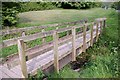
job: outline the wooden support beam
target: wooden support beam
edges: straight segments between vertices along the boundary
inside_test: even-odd
[[[104,20],[103,23],[103,28],[107,27],[106,26],[106,20]]]
[[[45,35],[42,39],[42,42],[44,45],[45,41],[45,37],[46,37]],[[43,32],[46,30],[43,28],[42,31]]]
[[[100,35],[102,32],[102,21],[100,21]]]
[[[55,30],[53,34],[54,45],[53,43],[54,47],[53,51],[54,49],[54,67],[56,72],[59,73],[59,62],[58,49],[58,34]]]
[[[25,35],[25,31],[22,32],[22,37],[26,36]]]
[[[22,77],[24,78],[28,78],[27,69],[26,63],[26,59],[25,55],[26,57],[25,53],[25,49],[24,42],[21,38],[19,41],[18,39],[18,50],[19,54],[20,64],[22,72]]]
[[[94,24],[92,24],[91,27],[91,35],[90,46],[93,46],[93,28]]]
[[[69,29],[67,32],[67,36],[69,36]],[[67,28],[69,27],[68,25]]]
[[[27,36],[26,35],[25,31],[23,31],[21,35],[23,37]],[[25,42],[24,47],[25,45],[25,49],[27,49],[27,46]]]
[[[75,42],[76,38],[75,40],[76,36],[76,28],[74,26],[72,29],[72,61],[76,61],[76,46]]]
[[[83,30],[83,52],[86,52],[86,31],[87,27],[88,26],[84,25]]]
[[[99,22],[97,22],[96,25],[96,43],[98,40],[98,36],[99,38],[98,31],[98,26]]]

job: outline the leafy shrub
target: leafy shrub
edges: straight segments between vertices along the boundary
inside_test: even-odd
[[[2,25],[7,26],[11,26],[16,24],[18,19],[17,16],[18,11],[19,13],[18,8],[19,7],[18,3],[8,2],[3,2],[2,5]],[[11,6],[11,4],[12,4],[12,5]]]
[[[3,2],[2,5],[2,25],[7,26],[17,25],[16,24],[18,20],[17,15],[18,12],[21,12],[34,11],[41,10],[46,10],[58,8],[73,9],[86,9],[94,7],[98,7],[100,4],[101,3],[93,2]]]
[[[120,10],[120,1],[119,2],[115,2],[110,6],[115,9]]]
[[[57,5],[55,6],[60,7],[66,9],[86,9],[96,7],[98,7],[102,4],[100,2],[60,2],[55,4]]]
[[[100,2],[22,2],[21,4],[20,2],[21,12],[31,11],[42,10],[47,10],[57,8],[71,9],[85,9],[89,8],[96,7],[100,6]]]
[[[3,13],[2,11],[3,16],[2,14],[3,25],[7,26],[11,26],[16,24],[18,19],[16,15],[17,15],[18,11],[17,12],[16,7],[12,7],[14,8],[3,8]]]
[[[56,6],[51,2],[22,2],[24,3],[20,3],[21,8],[21,12],[32,11],[43,10],[47,10],[56,8]],[[28,6],[29,6],[29,7],[28,8]]]

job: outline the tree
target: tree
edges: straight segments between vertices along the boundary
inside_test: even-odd
[[[15,2],[2,2],[2,25],[7,26],[11,26],[16,24],[18,19],[17,16],[18,11],[19,13],[19,8],[20,8],[19,4]]]

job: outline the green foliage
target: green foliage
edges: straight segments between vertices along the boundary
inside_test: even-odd
[[[69,65],[66,66],[66,67],[59,71],[61,72],[59,74],[55,72],[49,75],[48,76],[48,80],[50,79],[51,80],[50,78],[79,78],[79,74],[77,72],[70,69]]]
[[[90,62],[86,64],[82,71],[80,71],[80,77],[85,78],[94,78],[92,77],[97,78],[114,78],[118,77],[120,73],[119,74],[118,67],[118,61],[119,63],[118,56],[118,52],[117,54],[118,48],[118,21],[117,16],[119,15],[115,12],[111,10],[110,14],[107,17],[107,26],[103,31],[103,33],[99,40],[96,44],[94,44],[93,48],[89,49],[88,48],[87,54],[88,52],[90,56],[91,54]]]
[[[96,2],[60,2],[55,4],[57,5],[55,6],[60,7],[66,9],[86,9],[95,7],[99,7],[100,5],[100,3]]]
[[[2,7],[2,24],[5,26],[9,26],[16,25],[18,21],[17,14],[19,12],[35,11],[42,10],[46,10],[58,8],[73,9],[86,9],[99,6],[99,4],[95,2],[3,2],[2,5],[3,9]]]
[[[73,9],[85,9],[94,7],[98,7],[100,4],[97,2],[22,2],[18,4],[20,5],[20,11],[23,12],[30,11],[45,10],[53,9],[58,8]]]
[[[120,10],[120,0],[119,2],[115,2],[110,6],[113,8],[117,10]]]
[[[118,71],[119,67],[119,55],[117,51],[118,51],[118,26],[119,28],[118,23],[118,15],[115,11],[111,10],[110,11],[108,15],[106,11],[105,13],[107,14],[106,18],[107,16],[107,26],[108,27],[104,28],[103,33],[100,37],[97,43],[94,44],[93,47],[89,48],[86,53],[82,53],[84,54],[88,53],[89,57],[89,62],[84,64],[80,69],[80,72],[75,72],[77,73],[73,74],[69,72],[71,69],[69,70],[70,67],[66,66],[61,70],[59,74],[51,74],[52,79],[53,78],[55,78],[53,77],[58,78],[62,76],[60,75],[65,75],[61,77],[63,78],[64,78],[68,75],[72,75],[73,76],[77,75],[81,78],[118,78],[120,76],[120,72]],[[65,69],[66,71],[63,70]],[[66,69],[67,68],[69,69]]]
[[[53,4],[55,3],[49,2],[22,2],[24,3],[20,3],[21,8],[21,12],[33,11],[42,10],[47,10],[56,8],[57,7]]]
[[[38,70],[37,78],[40,78],[41,79],[45,76],[42,70]]]
[[[36,16],[32,18],[36,19],[35,21],[36,21],[38,20],[38,22],[41,23],[41,21],[43,24],[47,24],[50,23],[48,24],[52,23],[50,24],[56,23],[71,22],[83,19],[86,17],[90,22],[97,18],[98,17],[103,17],[107,15],[107,14],[111,12],[109,9],[107,12],[106,10],[99,8],[93,8],[95,9],[85,10],[63,10],[65,9],[59,10],[54,10],[40,11],[39,15],[38,13],[39,12],[33,12],[35,13],[30,12],[26,12],[31,14],[29,14],[23,13],[21,13],[25,15],[25,18],[27,14],[27,16],[30,15],[34,15]],[[2,49],[4,51],[2,52],[4,56],[2,57],[5,57],[12,54],[17,53],[17,46],[13,47],[14,46],[12,46]],[[38,39],[31,41],[27,42],[27,48],[33,47],[39,45],[43,44],[42,43],[41,40],[42,42],[41,38],[38,38]],[[14,34],[13,34],[2,36],[2,39],[5,40],[12,38],[19,37],[21,36],[21,33],[16,33]],[[29,31],[26,31],[26,35],[28,35],[40,32],[42,30],[40,29],[33,29]],[[33,23],[26,26],[25,24],[21,26],[24,27],[35,26],[35,24],[37,23],[33,22],[31,22]],[[48,36],[50,37],[46,37],[46,42],[52,41],[53,40],[52,36]],[[56,28],[54,27],[49,27],[45,29],[45,31],[52,30]],[[66,32],[62,32],[64,33],[60,33],[59,36],[60,37],[64,36],[65,34],[66,36]],[[41,20],[40,18],[39,20],[38,19],[39,18],[40,17],[37,16],[45,14],[46,15],[45,17],[43,16]],[[67,25],[63,26],[58,26],[59,28],[63,28],[67,26]],[[57,12],[58,13],[62,14],[59,16],[57,16]],[[44,19],[46,19],[47,18],[47,20],[49,21],[44,21],[44,20],[42,21],[43,18]],[[50,14],[53,17],[49,18]],[[110,16],[114,15],[115,14],[111,14]],[[22,20],[23,22],[21,23],[25,22],[26,24],[26,22]],[[79,24],[77,25],[75,26],[77,26],[81,25]],[[24,18],[24,17],[20,17],[20,18]],[[98,13],[102,12],[101,13],[101,14]],[[28,17],[27,17],[28,19],[30,18]],[[38,25],[36,25],[36,26],[40,26]],[[47,16],[48,16],[48,18],[46,17]],[[69,25],[72,26],[74,25]],[[105,14],[105,10],[106,12]]]
[[[1,49],[2,55],[0,55],[0,59],[1,57],[4,58],[7,56],[15,53],[18,52],[17,45],[15,45]]]
[[[2,25],[7,26],[11,26],[16,24],[18,20],[17,16],[18,10],[17,11],[18,6],[17,5],[16,7],[17,3],[7,2],[3,2],[2,5]],[[11,5],[12,4],[14,5]],[[4,28],[4,27],[3,26],[3,28]]]

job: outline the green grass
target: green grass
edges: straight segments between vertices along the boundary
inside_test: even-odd
[[[76,10],[72,9],[70,10],[66,9],[54,10],[36,11],[27,12],[21,13],[18,15],[20,19],[17,27],[19,28],[20,27],[25,27],[42,25],[55,23],[70,22],[80,20],[87,18],[88,18],[89,21],[94,21],[94,19],[100,17],[104,17],[108,15],[111,11],[112,10],[106,10],[106,11],[103,9],[97,8],[93,8],[95,9],[81,10]],[[13,54],[17,52],[17,46],[12,46],[10,47],[9,47],[2,49],[2,56],[0,56],[1,57],[5,57],[9,55]],[[38,45],[42,44],[41,39],[37,39],[32,41],[27,42],[27,46],[28,48],[33,47],[37,45]],[[21,36],[20,33],[15,33],[17,34],[2,36],[3,41],[4,40],[9,39],[14,37],[18,37]],[[42,31],[39,29],[36,29],[26,32],[27,35],[33,34]],[[46,40],[48,42],[54,39],[50,36],[51,37],[47,37]],[[66,32],[61,33],[59,34],[61,38],[62,37],[66,35]],[[45,31],[51,30],[56,28],[50,27],[49,26],[46,30],[45,28]],[[60,27],[62,28],[67,26],[59,26],[60,29]],[[102,14],[99,14],[100,13]]]
[[[106,14],[107,20],[107,27],[103,30],[103,34],[100,37],[97,43],[94,44],[93,47],[88,49],[86,53],[83,53],[85,54],[87,53],[90,57],[89,58],[89,62],[83,65],[80,71],[79,72],[75,72],[71,69],[70,68],[70,64],[69,66],[65,66],[60,72],[59,74],[55,73],[51,73],[49,76],[49,78],[64,78],[68,77],[79,78],[118,78],[120,76],[120,72],[118,71],[118,67],[119,65],[118,64],[119,60],[118,59],[119,57],[117,52],[118,50],[118,15],[115,11],[111,10],[110,11],[111,12],[107,13],[108,11],[104,11],[104,14]]]
[[[58,23],[69,22],[85,19],[89,19],[91,21],[92,19],[92,21],[96,18],[100,17],[104,17],[108,14],[104,13],[105,10],[100,8],[94,8],[92,9],[83,10],[67,9],[62,9],[58,10],[60,9],[51,10],[37,11],[33,11],[21,13],[17,16],[19,16],[19,22],[17,26],[18,27],[26,27],[33,26],[37,25],[36,26],[40,25],[49,24]],[[109,13],[110,11],[111,10],[106,11]]]
[[[49,78],[79,78],[79,74],[75,71],[71,70],[68,65],[66,67],[61,70],[59,74],[55,73],[57,72],[52,73],[52,75],[48,75]]]

